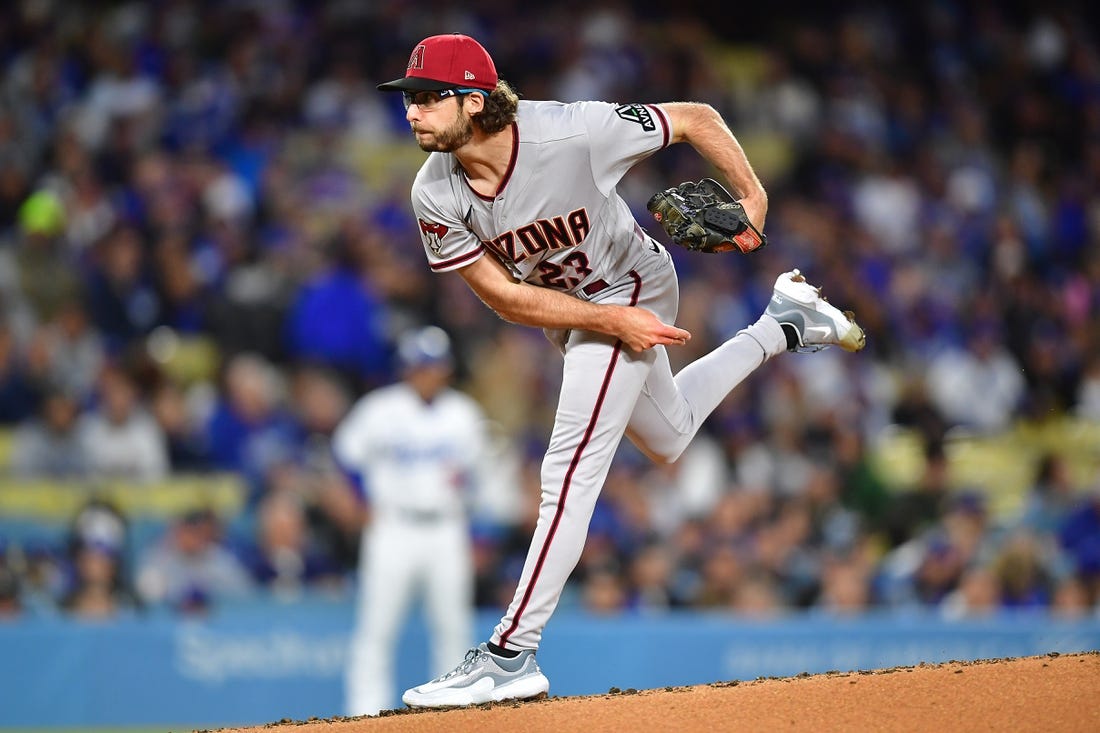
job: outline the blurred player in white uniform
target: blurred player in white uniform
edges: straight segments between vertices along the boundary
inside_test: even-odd
[[[395,646],[415,601],[423,598],[429,629],[433,675],[446,670],[471,644],[473,601],[473,571],[468,511],[479,473],[485,471],[486,420],[475,400],[449,386],[452,374],[452,356],[447,333],[433,326],[408,333],[398,342],[398,360],[402,370],[402,381],[374,390],[360,399],[337,429],[332,443],[339,464],[362,483],[371,517],[364,531],[359,570],[359,601],[346,679],[346,704],[348,715],[372,715],[395,706],[394,671]]]
[[[615,186],[634,164],[672,143],[688,142],[720,172],[758,231],[764,228],[768,197],[736,139],[713,107],[698,103],[631,104],[522,101],[498,75],[490,55],[471,37],[453,34],[427,37],[414,48],[404,77],[378,87],[404,93],[408,120],[420,148],[431,153],[413,183],[412,204],[431,270],[457,273],[486,304],[507,321],[542,328],[564,354],[562,385],[553,429],[542,465],[540,514],[513,601],[488,640],[471,650],[453,671],[402,695],[410,706],[440,707],[546,695],[549,684],[534,659],[543,631],[583,548],[591,515],[617,447],[625,434],[654,461],[674,462],[721,399],[767,359],[786,350],[816,350],[836,343],[851,351],[862,347],[862,330],[823,299],[796,270],[779,276],[767,312],[731,339],[673,376],[665,348],[686,343],[691,334],[673,325],[678,309],[678,283],[671,256],[638,225]]]

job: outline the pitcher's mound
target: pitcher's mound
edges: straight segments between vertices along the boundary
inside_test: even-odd
[[[440,711],[388,711],[377,717],[283,722],[249,729],[234,729],[242,733],[378,733],[398,731],[462,733],[467,731],[562,732],[621,731],[699,733],[717,731],[920,731],[939,730],[1100,731],[1100,652],[1009,659],[950,663],[880,670],[823,674],[639,691],[613,689],[606,695],[560,698],[521,703],[506,703]]]

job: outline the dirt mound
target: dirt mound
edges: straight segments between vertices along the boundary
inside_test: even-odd
[[[859,730],[891,731],[944,730],[1100,731],[1100,652],[891,668],[883,670],[820,674],[640,691],[611,689],[608,694],[489,705],[440,711],[389,711],[374,717],[278,722],[254,728],[232,730],[236,733],[375,733],[401,731],[461,733],[465,731],[631,731],[688,733],[718,731],[802,730],[824,731]]]

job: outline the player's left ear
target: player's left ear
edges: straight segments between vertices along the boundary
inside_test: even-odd
[[[472,117],[481,112],[485,106],[485,97],[482,93],[472,92],[463,96],[463,105],[467,110]]]

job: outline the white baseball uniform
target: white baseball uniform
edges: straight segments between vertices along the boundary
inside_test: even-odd
[[[427,403],[406,383],[401,382],[369,392],[353,407],[334,435],[333,448],[340,465],[362,476],[371,509],[371,521],[364,531],[359,569],[360,596],[347,676],[347,708],[350,715],[372,715],[395,706],[393,659],[401,627],[417,594],[423,596],[431,638],[433,675],[444,671],[471,646],[473,603],[473,569],[467,513],[477,474],[485,469],[486,421],[475,400],[453,389],[446,389]]]
[[[439,273],[458,269],[488,254],[496,257],[519,279],[591,301],[645,307],[666,323],[674,323],[678,306],[678,283],[670,255],[639,226],[615,186],[631,166],[669,144],[671,133],[667,117],[658,106],[596,102],[571,103],[520,101],[509,168],[495,196],[485,197],[471,188],[452,154],[431,153],[413,184],[412,202],[431,269]],[[786,350],[782,329],[773,319],[762,319],[673,376],[663,345],[636,354],[609,335],[583,331],[546,331],[564,353],[563,381],[553,430],[542,466],[542,497],[538,522],[514,599],[492,635],[492,642],[511,649],[537,649],[542,632],[581,553],[594,506],[624,431],[647,452],[671,461],[681,454],[704,420],[730,391],[768,357]]]

